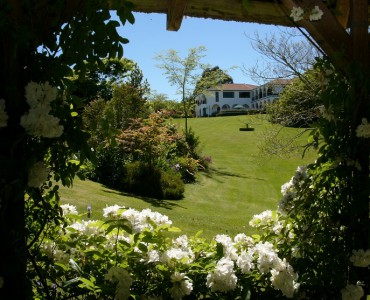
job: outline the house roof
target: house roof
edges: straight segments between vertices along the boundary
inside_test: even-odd
[[[249,84],[242,84],[238,83],[240,84],[221,84],[223,85],[216,87],[208,89],[211,90],[215,90],[232,91],[236,91],[234,90],[243,91],[250,91],[257,87],[257,86]]]
[[[291,79],[278,78],[276,79],[275,79],[271,81],[270,81],[263,85],[287,85],[291,83]]]

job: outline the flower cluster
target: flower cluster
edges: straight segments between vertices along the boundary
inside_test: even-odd
[[[333,106],[331,105],[327,108],[323,105],[322,105],[318,107],[320,114],[323,118],[330,122],[335,120],[333,109]]]
[[[207,275],[207,287],[211,289],[211,291],[215,291],[226,292],[236,289],[237,280],[237,276],[235,274],[234,263],[231,259],[227,257],[222,257],[217,263],[215,270]]]
[[[362,249],[358,249],[360,250],[353,250],[352,253],[353,253],[351,257],[350,256],[350,261],[352,262],[354,266],[359,267],[368,267],[370,264],[370,249],[369,249],[365,251]]]
[[[160,255],[160,261],[165,263],[171,267],[175,266],[177,262],[181,262],[187,264],[191,263],[195,260],[195,255],[191,248],[189,246],[188,242],[188,238],[186,235],[182,235],[172,241],[172,247],[170,247]]]
[[[143,284],[140,280],[144,275],[146,284],[150,284],[150,291],[145,294],[146,299],[153,297],[171,298],[180,300],[192,294],[194,290],[208,288],[206,295],[213,297],[219,293],[242,293],[245,278],[259,278],[263,277],[263,281],[289,298],[293,297],[298,287],[297,280],[298,276],[293,270],[292,266],[284,259],[279,258],[278,252],[270,242],[257,241],[241,233],[232,238],[224,234],[216,235],[212,243],[206,243],[195,237],[190,238],[186,235],[169,238],[170,231],[176,231],[168,217],[147,209],[140,211],[132,209],[125,209],[118,205],[111,206],[104,209],[105,216],[111,218],[107,223],[89,220],[85,221],[72,215],[79,214],[73,205],[65,204],[60,207],[68,217],[66,221],[65,236],[61,235],[60,240],[45,240],[41,248],[46,256],[54,263],[64,264],[67,268],[72,260],[83,266],[87,261],[89,270],[96,268],[102,268],[104,279],[115,292],[115,299],[128,299],[131,295],[144,296],[143,294],[135,294],[135,287],[139,287]],[[112,229],[112,224],[119,226],[121,219],[131,224],[132,230],[127,230],[123,228]],[[238,276],[243,276],[244,280],[240,280]],[[100,276],[92,274],[96,279]]]
[[[53,260],[54,262],[67,264],[69,262],[70,256],[66,252],[61,249],[59,249],[55,242],[48,240],[46,240],[43,244],[43,245],[42,249],[49,259]]]
[[[59,206],[61,207],[61,208],[64,216],[69,214],[76,215],[78,214],[78,212],[75,206],[73,205],[68,204],[64,204]]]
[[[124,209],[124,207],[118,205],[114,205],[112,206],[107,206],[107,207],[103,209],[103,217],[108,218],[114,218],[118,219],[120,217],[120,213],[123,212],[119,210]]]
[[[252,220],[248,224],[252,227],[259,227],[268,225],[274,222],[273,214],[271,210],[266,210],[259,214],[253,216]]]
[[[288,298],[293,298],[295,292],[299,287],[299,283],[297,283],[298,275],[294,271],[292,266],[287,263],[284,258],[284,260],[279,262],[278,267],[271,270],[271,282],[273,287],[278,290],[281,290],[284,295]]]
[[[6,127],[7,125],[8,116],[6,112],[5,104],[5,100],[4,99],[0,99],[0,128],[2,127]]]
[[[255,244],[252,239],[244,235],[239,234],[233,240],[229,237],[225,235],[217,235],[214,240],[223,246],[223,253],[224,257],[218,262],[214,271],[208,274],[207,279],[207,286],[214,291],[226,292],[235,289],[237,282],[237,278],[235,275],[234,263],[243,274],[250,274],[253,270],[257,270],[261,274],[271,274],[270,278],[271,284],[274,288],[280,290],[287,298],[292,298],[299,285],[297,282],[298,276],[293,270],[292,266],[284,259],[280,259],[273,245],[268,242],[259,242]],[[272,220],[272,213],[268,211],[256,216],[268,216],[268,220]],[[269,221],[265,224],[271,225]],[[255,216],[255,219],[259,218]]]
[[[193,287],[192,281],[183,273],[175,272],[175,273],[171,275],[171,281],[174,285],[169,289],[172,299],[179,300],[180,300],[184,297],[191,294]]]
[[[364,295],[364,290],[360,285],[359,283],[355,285],[351,284],[349,284],[344,288],[341,290],[342,300],[360,300]]]
[[[283,197],[280,201],[278,205],[278,210],[282,215],[286,215],[288,211],[292,208],[292,201],[296,195],[298,190],[299,190],[305,181],[307,177],[307,168],[304,166],[299,166],[296,171],[294,175],[289,182],[282,185],[281,190]]]
[[[50,114],[51,108],[51,102],[55,100],[57,96],[57,91],[56,87],[53,87],[47,82],[40,84],[31,81],[25,88],[25,96],[30,108],[29,112],[21,117],[21,126],[25,129],[28,134],[40,137],[53,138],[60,137],[63,132],[63,126],[59,124],[60,119]]]
[[[37,188],[44,183],[47,179],[49,174],[49,170],[45,164],[44,162],[40,161],[34,164],[29,168],[28,173],[28,186]]]
[[[321,19],[323,14],[323,12],[317,5],[315,6],[307,12],[302,8],[300,7],[293,7],[291,13],[290,17],[296,22],[302,20],[307,16],[310,21],[317,21]]]
[[[140,212],[134,209],[129,208],[128,210],[123,207],[118,205],[113,205],[103,209],[103,216],[107,218],[124,219],[128,220],[131,224],[133,232],[137,233],[142,231],[145,229],[149,229],[149,230],[153,229],[152,223],[156,224],[156,226],[165,225],[163,224],[171,225],[172,221],[168,217],[157,212],[154,212],[149,209],[145,209]]]
[[[70,228],[79,232],[83,235],[89,236],[93,235],[97,235],[104,232],[104,231],[97,226],[97,221],[91,220],[82,220],[79,222],[75,222],[68,226],[67,229],[71,229]]]
[[[129,298],[130,294],[130,285],[131,287],[133,281],[132,280],[129,273],[124,269],[120,267],[116,266],[112,266],[108,271],[108,272],[105,276],[105,280],[115,283],[117,283],[115,295],[115,300],[125,300]]]
[[[358,127],[357,126],[356,133],[357,137],[362,138],[370,138],[370,125],[365,117],[364,119],[363,117],[362,122]]]

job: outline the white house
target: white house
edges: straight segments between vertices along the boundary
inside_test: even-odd
[[[279,95],[283,90],[286,85],[290,83],[290,80],[284,79],[277,79],[260,86],[248,84],[223,84],[217,87],[208,89],[206,93],[199,95],[196,100],[196,109],[195,107],[196,117],[214,116],[221,111],[237,109],[263,109],[267,103],[270,103],[278,99]]]
[[[256,87],[252,92],[252,99],[251,108],[254,109],[262,109],[264,108],[266,104],[271,103],[279,98],[279,96],[284,89],[289,83],[290,85],[290,80],[288,79],[275,79],[263,85]]]
[[[207,92],[197,97],[196,102],[196,117],[201,117],[214,115],[223,110],[251,108],[252,100],[252,92],[256,86],[248,84],[223,84],[215,88],[211,88],[207,90]]]

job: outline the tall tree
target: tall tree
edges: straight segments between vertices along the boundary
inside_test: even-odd
[[[314,69],[308,71],[303,74],[306,80],[304,81],[297,77],[291,80],[289,85],[285,87],[283,92],[279,95],[279,100],[267,105],[266,106],[266,111],[271,121],[285,126],[302,127],[308,127],[312,126],[313,122],[318,120],[319,114],[319,107],[324,104],[320,96],[320,88],[322,85],[322,78],[321,74],[318,70]]]
[[[181,112],[182,108],[181,109],[181,105],[182,104],[177,101],[168,99],[167,95],[162,93],[158,93],[154,91],[149,95],[147,104],[151,113],[154,113],[159,111],[164,110],[170,111],[175,114],[178,112],[182,113]]]
[[[135,62],[126,58],[104,58],[100,64],[96,63],[91,66],[82,79],[76,71],[72,79],[74,84],[72,93],[89,102],[98,98],[101,98],[108,102],[112,98],[114,87],[121,84],[126,83],[133,87],[137,88],[142,96],[148,92],[150,88],[147,80],[145,79],[141,70]]]
[[[305,72],[310,69],[312,69],[315,63],[315,58],[322,56],[321,50],[317,48],[309,41],[296,29],[285,29],[278,35],[267,35],[263,37],[256,32],[254,38],[250,37],[252,48],[262,56],[262,62],[258,59],[253,67],[243,67],[243,72],[255,80],[255,81],[264,83],[277,78],[289,78],[298,77],[309,84],[309,80],[305,78]]]
[[[219,66],[217,66],[210,68],[206,68],[197,82],[193,93],[193,97],[195,97],[202,93],[206,90],[216,85],[222,84],[233,83],[233,78],[225,71],[219,68]]]
[[[166,51],[154,57],[161,63],[157,66],[165,71],[164,73],[170,84],[176,87],[177,91],[181,96],[181,101],[183,105],[185,120],[185,133],[188,134],[188,129],[189,103],[194,87],[200,76],[199,71],[206,68],[201,62],[205,55],[206,48],[203,45],[195,48],[190,48],[188,54],[185,58],[181,58],[178,52],[172,49]]]

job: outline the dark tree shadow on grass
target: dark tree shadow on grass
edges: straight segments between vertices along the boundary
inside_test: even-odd
[[[215,179],[215,174],[216,176],[225,177],[235,177],[249,179],[264,181],[266,179],[254,177],[236,173],[227,171],[222,169],[214,168],[210,168],[207,172],[203,172],[203,174],[207,177],[211,179]]]
[[[105,186],[108,189],[103,189],[104,192],[133,198],[143,201],[153,206],[154,207],[158,207],[170,210],[174,208],[174,207],[178,207],[186,209],[186,208],[175,202],[179,201],[180,200],[160,199],[143,196],[123,191],[118,190]]]

